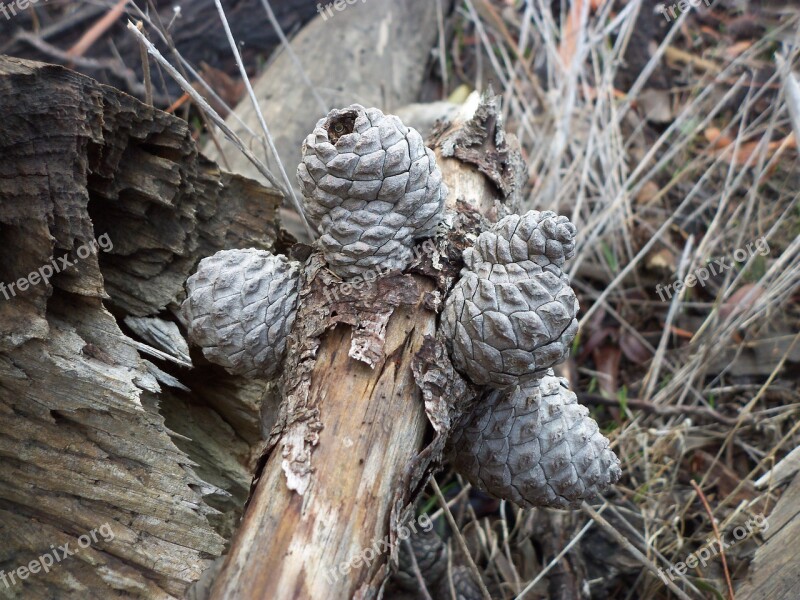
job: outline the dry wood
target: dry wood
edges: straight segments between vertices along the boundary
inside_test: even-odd
[[[800,536],[800,477],[795,476],[768,519],[769,527],[763,532],[767,542],[758,549],[750,566],[748,578],[736,592],[736,600],[758,600],[766,598],[773,600],[793,600],[797,598],[800,587],[800,572],[797,568],[798,554],[798,546],[797,541]]]
[[[0,596],[37,598],[177,598],[223,548],[247,494],[254,447],[260,440],[260,407],[269,390],[264,383],[244,382],[211,367],[191,374],[170,362],[138,355],[139,346],[117,325],[127,316],[154,314],[177,305],[184,283],[199,259],[223,247],[250,246],[273,247],[278,234],[275,218],[280,198],[251,181],[224,173],[198,154],[186,122],[146,106],[124,94],[59,67],[0,57],[0,158],[0,282],[10,285],[62,255],[76,264],[49,279],[0,299],[0,537],[0,569],[7,575],[66,542],[77,550],[79,537],[108,523],[114,539],[102,538],[51,568],[8,586],[0,580]],[[106,234],[110,245],[81,258],[80,248]]]

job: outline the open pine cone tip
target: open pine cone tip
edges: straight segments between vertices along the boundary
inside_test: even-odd
[[[342,277],[352,277],[378,267],[389,270],[402,269],[410,263],[414,240],[433,236],[441,219],[447,190],[431,150],[425,147],[421,136],[416,130],[404,126],[397,116],[383,114],[380,110],[355,104],[345,109],[335,109],[317,123],[313,132],[306,137],[302,147],[302,161],[298,167],[297,176],[303,191],[308,217],[320,231],[319,244],[331,269]]]

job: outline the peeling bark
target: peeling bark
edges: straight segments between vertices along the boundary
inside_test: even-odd
[[[177,598],[222,553],[240,512],[251,468],[257,469],[248,506],[231,550],[211,593],[215,598],[379,597],[389,571],[387,546],[392,547],[430,473],[438,466],[449,428],[475,393],[453,370],[435,330],[442,299],[459,272],[461,251],[489,221],[502,216],[512,195],[456,155],[440,162],[451,193],[448,228],[406,273],[384,274],[367,289],[352,289],[334,279],[316,253],[306,258],[300,314],[293,332],[281,382],[245,381],[207,363],[194,348],[192,372],[179,365],[186,357],[172,327],[150,324],[137,343],[125,318],[157,315],[168,322],[182,297],[184,281],[201,258],[223,248],[252,247],[281,251],[275,218],[279,199],[256,183],[223,173],[196,152],[185,123],[65,69],[0,57],[0,91],[7,128],[0,131],[0,237],[0,282],[12,282],[63,255],[73,262],[79,249],[105,233],[113,244],[0,305],[0,530],[7,541],[0,550],[0,569],[10,572],[48,551],[51,544],[75,543],[79,536],[108,522],[115,538],[102,539],[50,570],[2,592],[13,597]],[[498,156],[494,106],[480,126],[459,142],[459,121],[439,135]],[[339,568],[368,547],[377,548],[375,560]],[[283,399],[275,427],[268,415],[282,393]],[[263,431],[272,427],[268,441],[261,441]]]

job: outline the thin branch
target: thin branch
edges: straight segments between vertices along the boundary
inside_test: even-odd
[[[734,593],[721,538],[713,512],[704,494],[698,484],[693,479],[689,481],[698,495],[708,515],[717,541],[719,545],[721,560],[728,590],[728,596],[729,600],[734,600]]]
[[[458,543],[465,560],[475,577],[485,600],[491,600],[491,597],[480,574],[480,572],[471,555],[464,539],[458,527],[446,501],[434,477],[430,477],[430,483],[437,497],[439,503],[443,510],[452,532]]]
[[[147,49],[140,41],[140,50],[143,74],[145,90],[145,101],[149,106],[153,107],[153,94],[151,76],[149,62],[147,54]],[[140,20],[137,24],[137,29],[146,37],[144,31],[143,24]]]
[[[244,63],[233,36],[226,16],[220,0],[214,0],[232,51],[234,55],[249,96],[269,146],[270,151],[275,159],[286,187],[286,196],[290,199],[301,219],[311,240],[316,240],[317,234],[306,219],[305,212],[297,197],[293,186],[287,174],[263,115],[248,76],[244,67]]]
[[[582,528],[570,541],[550,562],[545,568],[540,571],[534,579],[528,583],[524,589],[516,596],[514,600],[523,600],[524,596],[536,586],[550,571],[574,546],[593,525],[590,519]],[[601,512],[605,509],[607,505],[605,505],[601,508]]]
[[[691,598],[666,577],[661,577],[656,565],[643,554],[624,536],[618,531],[603,517],[588,504],[584,501],[581,508],[599,525],[608,533],[626,550],[632,555],[653,574],[664,582],[667,587],[677,596],[682,600],[691,600]]]
[[[285,50],[297,69],[300,76],[314,98],[323,114],[327,114],[330,109],[319,94],[317,89],[310,80],[297,55],[286,37],[284,32],[271,7],[269,0],[260,0],[265,10],[273,28],[277,34]]]
[[[125,11],[125,6],[129,0],[119,0],[108,12],[85,32],[78,41],[67,52],[68,56],[78,57],[83,56],[100,37],[108,31]]]
[[[423,597],[424,600],[432,600],[432,599],[429,593],[424,579],[419,568],[410,540],[406,539],[402,541],[409,555],[413,572],[419,586],[419,591]]]
[[[219,127],[228,138],[252,163],[263,176],[281,193],[286,197],[290,197],[283,185],[260,159],[255,156],[244,144],[242,140],[232,131],[222,118],[192,86],[161,54],[155,46],[146,39],[133,23],[129,21],[127,28],[147,47],[150,54],[169,74],[202,110],[206,112],[217,127]]]

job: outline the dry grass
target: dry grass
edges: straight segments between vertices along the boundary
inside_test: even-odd
[[[544,511],[514,511],[510,505],[479,519],[469,505],[460,524],[497,598],[556,598],[546,578],[600,568],[592,598],[676,598],[647,567],[667,570],[717,535],[775,507],[782,481],[758,489],[752,484],[798,444],[798,286],[800,282],[800,208],[798,204],[798,156],[786,91],[797,59],[797,15],[764,14],[763,34],[740,42],[702,22],[712,17],[730,25],[738,15],[720,3],[709,15],[687,13],[671,25],[662,42],[649,47],[636,39],[640,11],[653,11],[652,2],[573,2],[559,20],[542,0],[518,3],[516,11],[495,1],[465,0],[459,30],[482,46],[474,77],[502,87],[507,125],[521,140],[529,167],[529,188],[523,208],[550,209],[570,216],[581,232],[571,274],[581,301],[581,334],[566,373],[588,401],[607,407],[595,411],[623,462],[624,478],[599,510],[609,519],[605,526],[591,508],[564,520]],[[674,580],[689,598],[728,598],[727,576],[740,579],[759,536],[755,532],[726,551],[726,566],[718,557]],[[705,286],[686,287],[662,301],[656,291],[722,257],[731,265],[736,251],[758,241],[770,251],[750,254]],[[669,113],[653,122],[645,117],[652,98],[667,101]],[[633,55],[653,54],[631,73],[629,46]],[[559,537],[559,547],[547,547],[542,533]],[[669,86],[652,86],[658,75],[666,76]]]

